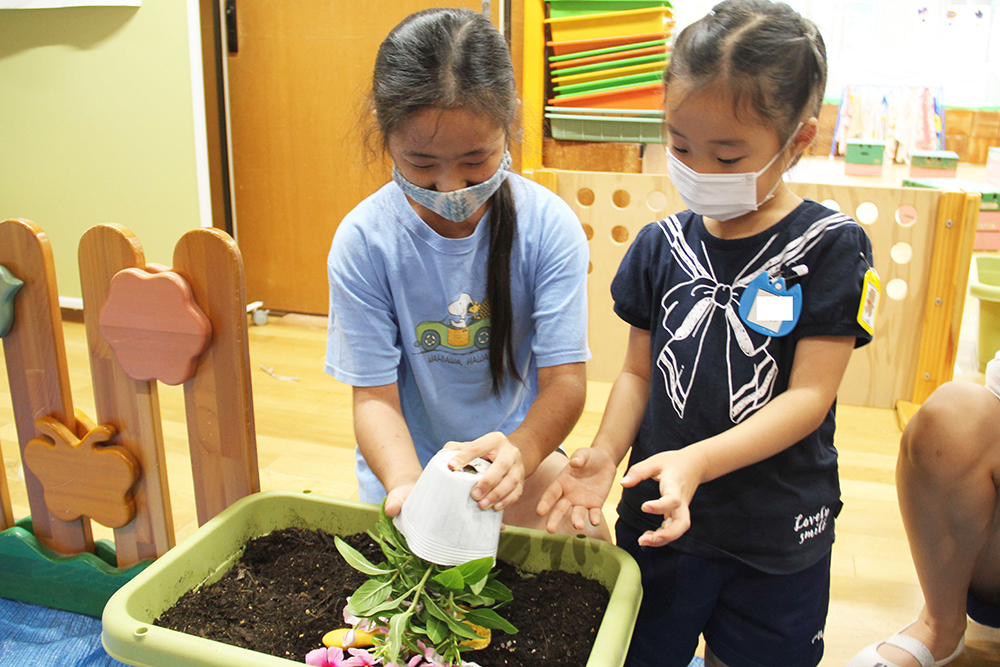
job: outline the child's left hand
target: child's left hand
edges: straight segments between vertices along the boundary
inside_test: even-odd
[[[685,533],[690,526],[689,504],[698,486],[702,483],[704,471],[704,459],[689,447],[684,449],[656,454],[629,468],[621,482],[624,487],[633,487],[643,480],[651,478],[659,482],[660,498],[643,504],[641,509],[647,513],[664,515],[662,526],[654,531],[646,531],[638,540],[639,545],[658,547],[675,540]]]

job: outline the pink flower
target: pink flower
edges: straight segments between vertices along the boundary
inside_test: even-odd
[[[378,663],[375,657],[371,655],[367,650],[351,648],[347,650],[353,657],[349,659],[345,664],[348,667],[375,667]]]
[[[345,659],[343,651],[340,647],[329,647],[316,649],[307,654],[305,658],[305,663],[313,667],[354,667],[353,659]]]
[[[426,663],[423,663],[423,656],[419,655],[415,655],[404,665],[399,665],[395,663],[385,666],[388,667],[426,667]]]
[[[346,624],[353,626],[351,627],[356,627],[361,620],[360,618],[352,614],[348,610],[349,608],[346,604],[343,610],[343,617]],[[350,596],[347,599],[348,604],[350,601]]]
[[[351,657],[346,658],[342,649],[337,647],[315,649],[306,655],[305,663],[313,667],[382,667],[382,663],[367,651],[360,649],[347,649]],[[404,665],[394,663],[386,665],[384,667],[434,667],[429,663],[423,663],[424,656],[415,655]]]
[[[445,662],[444,657],[439,654],[431,647],[424,647],[424,654],[423,656],[426,661],[424,667],[479,667],[478,663],[461,661],[460,663],[454,664]],[[422,647],[424,645],[418,642]],[[413,667],[409,665],[406,667]]]
[[[362,619],[350,613],[346,604],[343,611],[343,616],[345,623],[349,625],[353,628],[364,632],[373,633],[378,626],[372,619]],[[349,596],[347,599],[348,603],[351,602]]]
[[[443,657],[436,652],[432,647],[424,647],[424,657],[429,665],[433,667],[450,667],[449,665],[445,665]]]

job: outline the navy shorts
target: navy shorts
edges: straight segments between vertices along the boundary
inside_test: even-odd
[[[994,628],[1000,628],[1000,604],[987,603],[978,599],[970,592],[967,599],[967,610],[968,616],[979,624]]]
[[[814,667],[820,662],[824,648],[823,636],[830,595],[830,556],[802,571],[791,575],[766,574],[738,561],[690,556],[669,547],[639,547],[636,541],[641,533],[619,520],[616,525],[617,544],[635,558],[642,573],[643,596],[625,667],[686,667],[693,658],[701,634],[714,654],[730,667]]]

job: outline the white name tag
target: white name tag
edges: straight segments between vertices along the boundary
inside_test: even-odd
[[[781,296],[769,294],[759,290],[756,300],[756,317],[759,321],[770,322],[786,322],[793,320],[793,298],[788,296]]]

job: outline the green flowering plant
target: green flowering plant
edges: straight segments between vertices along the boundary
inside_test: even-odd
[[[398,663],[401,655],[423,655],[441,659],[444,665],[462,665],[461,652],[472,650],[462,642],[479,639],[473,625],[514,634],[518,630],[494,610],[513,599],[510,590],[495,578],[494,558],[482,558],[451,567],[436,565],[420,558],[411,552],[404,537],[386,515],[383,502],[376,528],[367,532],[380,548],[386,559],[385,563],[374,564],[339,537],[335,538],[337,549],[348,564],[370,577],[350,597],[344,614],[356,617],[363,626],[381,629],[375,633],[375,647],[371,654],[386,664]]]

